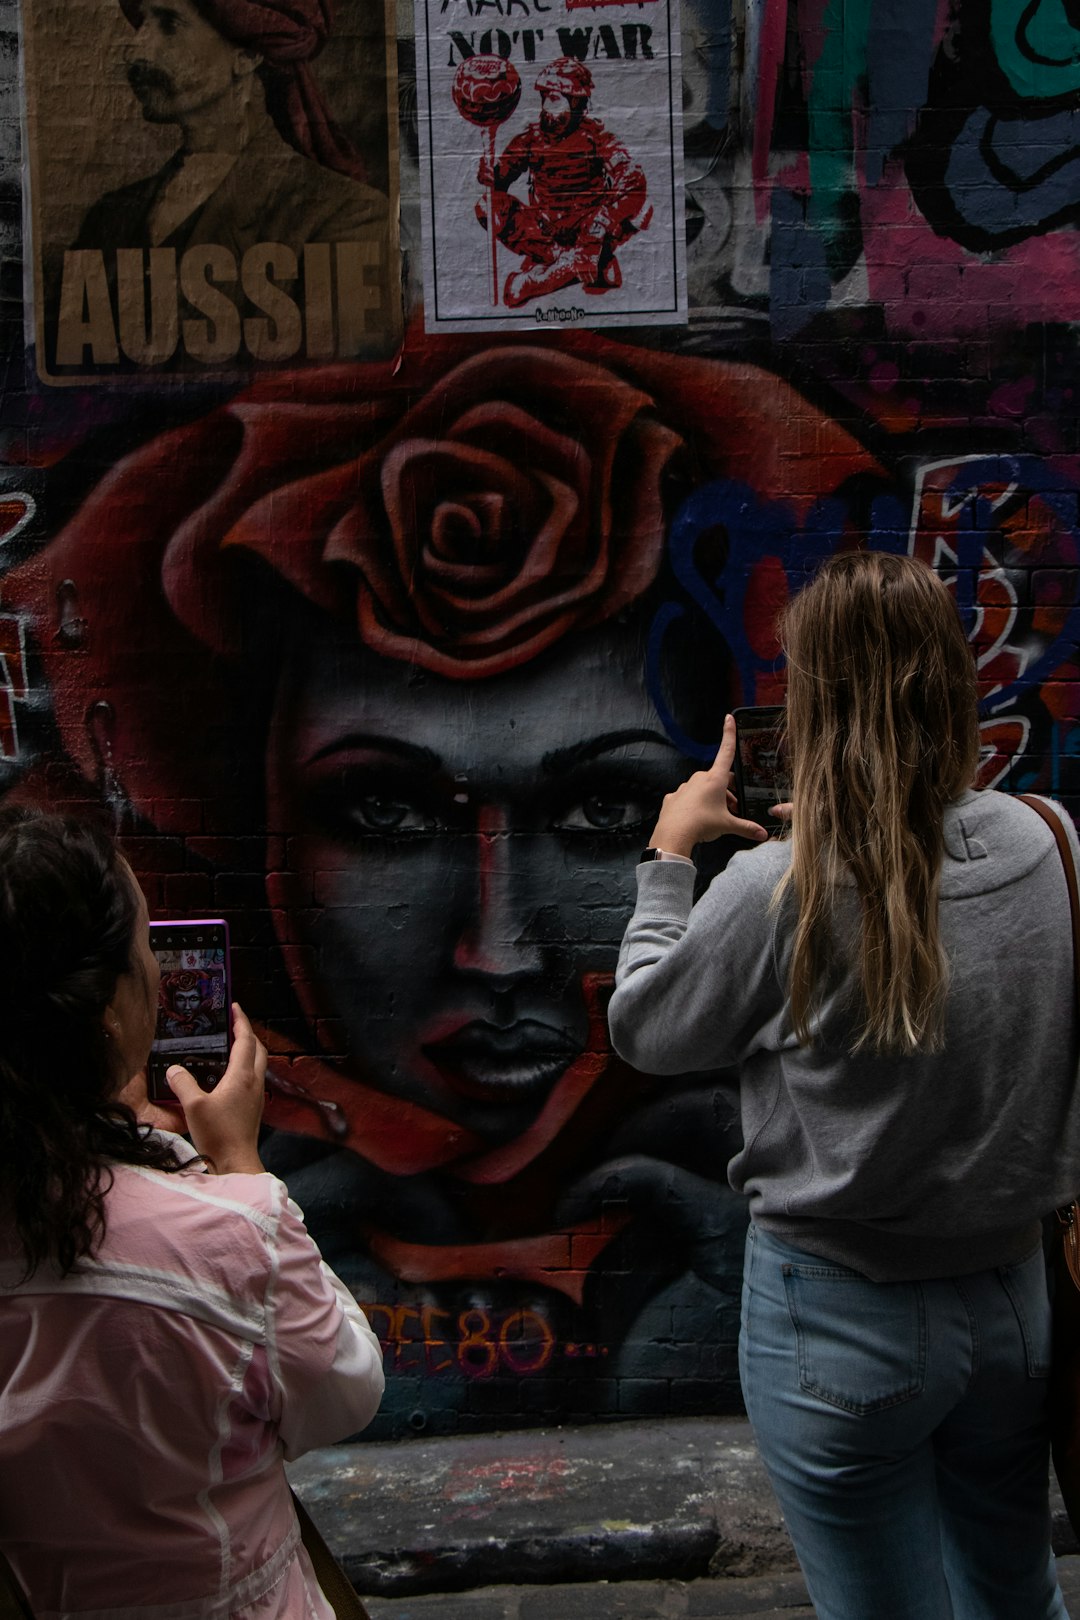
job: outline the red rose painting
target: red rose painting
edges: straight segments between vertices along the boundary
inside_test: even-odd
[[[533,656],[570,630],[598,624],[638,599],[655,577],[664,543],[663,478],[668,463],[683,442],[676,429],[656,419],[650,396],[606,368],[555,351],[519,349],[485,353],[452,369],[377,442],[333,469],[290,481],[254,503],[221,539],[224,546],[244,546],[266,557],[309,596],[323,594],[316,577],[341,564],[356,591],[356,623],[367,646],[455,679],[489,675]],[[250,411],[244,420],[249,440],[258,440],[263,420]],[[317,414],[311,413],[310,432],[322,432]]]

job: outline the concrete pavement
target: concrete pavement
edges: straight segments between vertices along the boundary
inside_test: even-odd
[[[291,1480],[377,1620],[515,1620],[704,1620],[723,1617],[811,1614],[792,1550],[747,1422],[738,1418],[677,1418],[327,1448],[290,1465]],[[1054,1543],[1059,1555],[1080,1552],[1055,1492]],[[1068,1558],[1061,1564],[1080,1620],[1080,1560]]]
[[[691,1583],[638,1581],[535,1587],[493,1587],[470,1593],[432,1595],[394,1600],[366,1599],[372,1620],[488,1620],[782,1620],[814,1620],[802,1577],[791,1575],[698,1581]]]
[[[535,1588],[508,1587],[488,1588],[478,1592],[393,1600],[367,1599],[371,1620],[490,1620],[814,1620],[802,1578],[790,1575],[773,1577],[730,1578],[689,1583],[643,1581]],[[1059,1575],[1069,1613],[1080,1618],[1080,1558],[1073,1556],[1059,1560]]]

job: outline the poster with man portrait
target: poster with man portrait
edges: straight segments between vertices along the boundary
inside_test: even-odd
[[[401,325],[397,190],[395,41],[392,4],[318,0],[26,0],[22,8],[29,182],[26,234],[33,260],[33,331],[39,375],[51,383],[171,374],[240,375],[256,368],[378,357],[393,349]]]
[[[682,180],[681,75],[677,0],[415,0],[426,329],[451,331],[679,324],[687,321]]]

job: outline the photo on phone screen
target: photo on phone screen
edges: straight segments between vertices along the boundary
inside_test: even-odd
[[[166,1069],[178,1063],[190,1071],[205,1091],[213,1089],[226,1067],[231,1043],[231,991],[227,924],[221,919],[151,922],[149,943],[161,970],[156,1029],[148,1066],[148,1097],[155,1102],[176,1103],[176,1098],[165,1080]]]
[[[734,768],[739,813],[743,818],[757,822],[773,834],[782,830],[782,823],[769,813],[771,807],[791,799],[790,771],[783,745],[783,730],[785,711],[783,706],[739,707],[734,712],[737,740]]]

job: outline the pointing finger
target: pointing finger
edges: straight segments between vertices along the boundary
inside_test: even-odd
[[[719,777],[726,782],[731,770],[736,748],[736,730],[734,717],[729,713],[725,718],[722,739],[709,772]]]

